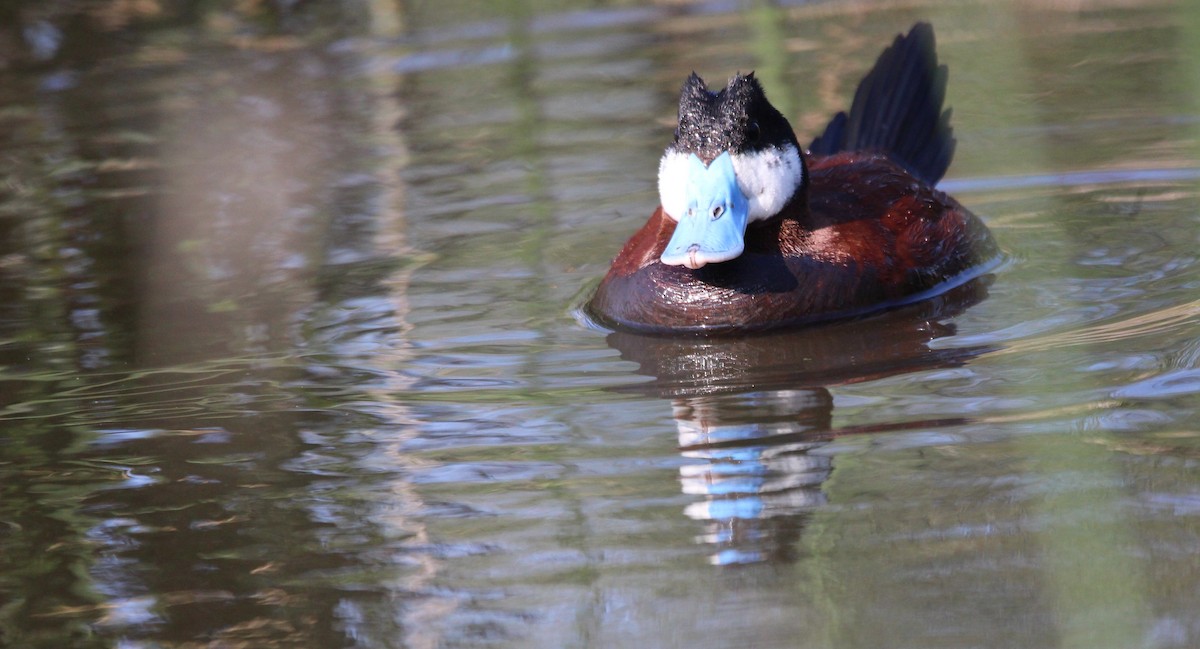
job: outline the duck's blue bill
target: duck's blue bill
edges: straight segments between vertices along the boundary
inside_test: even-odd
[[[695,269],[710,263],[721,262],[736,258],[743,252],[745,231],[748,214],[748,203],[738,186],[731,158],[727,151],[723,153],[706,166],[694,153],[688,157],[686,188],[688,199],[687,209],[678,219],[674,233],[661,256],[662,264],[680,265]]]

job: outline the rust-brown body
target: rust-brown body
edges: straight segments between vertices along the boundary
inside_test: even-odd
[[[882,155],[852,152],[808,157],[809,187],[776,217],[747,227],[744,254],[732,260],[695,269],[664,265],[658,259],[676,226],[659,208],[622,249],[587,306],[592,316],[607,326],[636,331],[730,333],[776,328],[849,317],[902,305],[949,289],[984,271],[1000,254],[984,223],[953,199],[922,181]]]

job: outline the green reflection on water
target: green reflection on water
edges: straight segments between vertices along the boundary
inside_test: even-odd
[[[1004,443],[877,452],[851,445],[835,458],[829,500],[802,528],[797,563],[713,570],[680,491],[669,403],[600,392],[594,368],[633,384],[597,335],[574,328],[563,297],[600,272],[622,239],[653,207],[652,175],[678,82],[711,43],[710,65],[728,74],[739,56],[757,68],[777,104],[806,124],[849,102],[849,77],[832,93],[818,75],[866,67],[887,39],[918,17],[936,22],[963,144],[954,175],[984,175],[1194,161],[1194,127],[1180,156],[1158,125],[1145,125],[1131,138],[1064,128],[1080,117],[1197,115],[1197,52],[1198,9],[1098,6],[1080,14],[1051,6],[999,3],[784,7],[761,1],[743,13],[639,25],[639,50],[557,61],[538,48],[588,37],[534,30],[536,19],[563,6],[535,3],[428,3],[406,9],[375,1],[379,42],[339,44],[389,63],[422,43],[404,37],[431,27],[499,17],[500,36],[435,38],[432,47],[471,52],[479,43],[511,46],[512,59],[406,74],[306,76],[323,55],[303,39],[244,39],[243,33],[291,34],[286,20],[212,15],[210,40],[193,53],[180,33],[154,35],[152,56],[234,69],[279,66],[283,73],[261,77],[135,64],[137,74],[166,74],[151,97],[188,78],[202,90],[155,105],[166,114],[202,117],[244,109],[243,95],[277,99],[286,114],[309,101],[354,107],[244,130],[253,110],[191,136],[238,144],[244,134],[300,148],[243,147],[211,168],[238,162],[285,183],[311,176],[314,194],[250,208],[258,228],[221,232],[202,217],[158,258],[179,282],[159,282],[161,306],[180,306],[174,326],[139,330],[128,299],[139,291],[126,237],[141,229],[103,226],[157,211],[163,166],[118,165],[70,136],[91,122],[96,98],[66,108],[56,133],[32,127],[39,110],[65,109],[52,93],[0,112],[3,129],[44,142],[0,161],[14,191],[0,195],[3,261],[6,324],[0,522],[3,561],[0,628],[26,643],[112,645],[117,610],[133,632],[179,642],[262,626],[271,640],[340,644],[350,637],[453,642],[472,633],[498,645],[521,643],[520,628],[551,629],[581,646],[705,645],[737,637],[785,646],[997,646],[1136,646],[1144,640],[1155,603],[1194,586],[1187,574],[1149,577],[1139,550],[1173,534],[1189,541],[1187,524],[1160,517],[1144,539],[1128,511],[1130,481],[1115,432],[1066,434],[1054,424]],[[1083,230],[1129,238],[1095,213],[1094,194],[1071,200],[1056,189],[965,199],[1012,209],[992,221],[1009,249],[1045,255],[1006,274],[1003,311],[1039,313],[1046,297],[1010,288],[1045,276],[1096,279],[1119,271],[1070,267],[1096,244]],[[982,358],[980,373],[1031,362],[1042,374],[989,395],[1034,400],[1024,415],[1055,421],[1052,396],[1104,391],[1104,379],[1056,372],[1087,360],[1089,339],[1059,351],[1043,339],[1003,358]],[[249,263],[228,282],[211,279],[248,241],[299,264],[276,278]],[[105,140],[133,158],[152,157],[165,129],[121,119]],[[191,205],[245,199],[266,175],[240,172],[231,183],[193,187]],[[1187,54],[1140,53],[1147,38],[1169,30]],[[102,311],[91,327],[71,323],[79,287]],[[101,241],[70,237],[81,206]],[[237,614],[195,628],[191,607]],[[1186,72],[1153,77],[1155,57],[1178,59]],[[342,246],[366,259],[326,264],[322,252]],[[1068,133],[995,140],[1048,124]],[[147,613],[179,626],[164,630],[133,615],[148,600]],[[890,413],[838,410],[851,424]],[[445,302],[409,312],[408,302],[445,294]],[[1185,491],[1194,479],[1177,466],[1169,479]],[[212,53],[259,47],[261,54],[225,59]],[[102,265],[80,272],[72,247]],[[195,125],[186,117],[166,128],[186,137]],[[1164,237],[1191,237],[1187,219]],[[436,447],[422,453],[404,446],[414,438]],[[353,7],[336,23],[356,31]],[[455,427],[462,439],[439,437],[439,426]],[[94,540],[109,523],[126,532]],[[271,238],[301,223],[295,240]],[[897,386],[867,384],[884,399]],[[804,33],[822,52],[788,39]],[[1134,71],[1111,79],[1104,64]],[[149,339],[162,354],[137,356]],[[1165,481],[1170,466],[1140,479]],[[585,112],[602,93],[604,111]]]
[[[1045,556],[1044,580],[1053,597],[1053,610],[1063,647],[1129,647],[1142,645],[1150,629],[1149,602],[1132,519],[1126,511],[1128,488],[1119,463],[1110,451],[1081,435],[1045,435],[1024,436],[1016,445],[1030,456],[1029,468],[1042,497],[1034,502],[1033,512],[1038,520],[1036,542]]]

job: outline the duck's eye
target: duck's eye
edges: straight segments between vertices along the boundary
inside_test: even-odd
[[[748,143],[757,143],[761,136],[761,131],[757,122],[751,121],[746,128],[746,139]]]
[[[723,215],[724,211],[723,206],[716,206],[712,208],[712,219],[715,220],[719,219]]]

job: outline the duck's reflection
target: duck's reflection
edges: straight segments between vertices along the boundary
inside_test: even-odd
[[[806,513],[825,501],[820,487],[832,471],[831,458],[809,452],[824,443],[819,437],[829,431],[833,397],[824,388],[797,389],[677,398],[673,406],[682,454],[692,462],[679,467],[683,492],[699,498],[685,509],[686,516],[706,523],[700,539],[718,549],[711,557],[717,564],[789,559]]]
[[[685,515],[705,523],[699,541],[712,545],[711,562],[722,564],[768,561],[785,562],[795,558],[798,539],[809,514],[824,503],[823,485],[833,471],[833,458],[820,450],[831,438],[848,434],[943,426],[950,421],[908,421],[874,425],[869,428],[832,427],[834,401],[828,387],[928,369],[957,366],[988,349],[982,347],[931,349],[929,341],[955,333],[947,320],[984,297],[989,278],[981,278],[936,299],[876,317],[795,332],[731,339],[669,338],[613,333],[608,342],[654,380],[634,388],[671,401],[681,452],[688,461],[679,469],[683,492],[697,498],[685,508]]]

